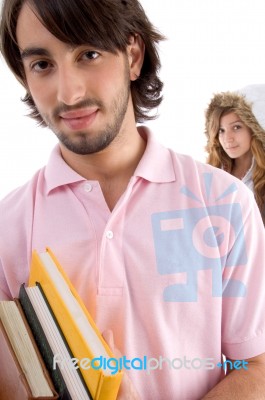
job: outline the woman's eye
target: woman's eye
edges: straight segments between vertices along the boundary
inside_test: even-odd
[[[224,131],[221,127],[218,131],[218,133],[219,135],[224,133]]]
[[[241,125],[235,125],[234,128],[235,130],[239,130],[241,127]]]

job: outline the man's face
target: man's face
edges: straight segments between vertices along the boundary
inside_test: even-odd
[[[93,48],[89,45],[71,46],[60,41],[45,28],[28,5],[24,4],[18,19],[17,30],[17,38],[23,61],[28,89],[40,114],[46,123],[54,132],[62,144],[69,150],[79,154],[89,154],[97,152],[107,147],[123,129],[128,118],[128,103],[132,109],[130,94],[130,70],[127,56],[121,53],[115,54]]]

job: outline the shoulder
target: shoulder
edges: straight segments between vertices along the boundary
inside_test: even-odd
[[[195,159],[189,155],[177,153],[170,149],[169,149],[175,168],[176,172],[183,173],[187,175],[206,174],[210,174],[215,175],[219,177],[223,177],[226,181],[238,181],[238,180],[223,170],[219,168],[213,167],[212,165],[204,163]]]
[[[16,188],[0,201],[0,232],[4,230],[8,227],[11,229],[12,225],[18,227],[16,224],[22,225],[22,222],[28,220],[29,214],[33,212],[35,196],[39,181],[43,175],[45,168],[42,168],[36,172],[32,178],[26,183],[20,187]]]
[[[176,178],[183,186],[188,187],[191,192],[199,193],[204,197],[206,204],[210,201],[220,201],[226,198],[226,199],[234,202],[238,202],[246,204],[248,208],[255,200],[253,194],[244,183],[230,174],[219,168],[214,167],[210,165],[194,159],[190,156],[176,153],[170,150],[173,162]]]

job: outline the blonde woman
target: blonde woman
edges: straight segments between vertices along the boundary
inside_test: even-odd
[[[223,92],[215,94],[211,100],[205,114],[206,118],[205,131],[207,138],[206,152],[208,153],[207,162],[216,167],[224,169],[229,173],[242,180],[253,192],[265,225],[265,85],[260,85],[250,85],[236,92]]]

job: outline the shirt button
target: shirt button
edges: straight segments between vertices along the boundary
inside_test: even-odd
[[[106,236],[108,239],[112,239],[114,236],[113,232],[112,231],[108,231],[106,232]]]
[[[92,190],[92,185],[88,183],[86,183],[84,187],[84,190],[87,192],[91,192]]]

